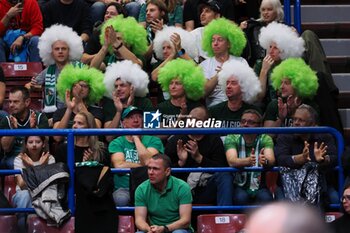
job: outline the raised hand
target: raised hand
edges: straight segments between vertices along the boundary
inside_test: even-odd
[[[158,31],[162,30],[163,28],[163,19],[156,19],[152,21],[150,25],[152,31],[155,33]]]
[[[24,165],[27,167],[35,166],[34,165],[34,163],[32,159],[25,153],[21,153],[19,154],[22,160]]]
[[[266,55],[263,60],[262,65],[262,70],[269,71],[274,63],[274,61],[270,55]]]
[[[9,117],[10,123],[12,129],[17,129],[18,127],[18,122],[16,118],[14,116],[10,115]]]
[[[133,85],[131,85],[130,90],[130,94],[127,102],[127,106],[133,105],[134,101],[135,91],[135,89]]]
[[[256,161],[255,150],[256,149],[252,148],[250,156],[247,158],[249,162],[250,165],[248,166],[256,166]]]
[[[262,166],[268,165],[267,164],[268,161],[264,153],[264,149],[263,147],[260,151],[258,161],[259,159],[259,164]]]
[[[117,112],[118,112],[122,113],[123,109],[123,105],[120,99],[117,95],[117,93],[115,90],[113,93],[113,102]]]
[[[183,164],[185,163],[188,157],[188,153],[186,149],[185,150],[185,145],[184,145],[182,140],[180,138],[177,142],[177,154],[180,161],[184,163]]]
[[[34,111],[32,111],[30,115],[30,127],[32,128],[36,128],[37,126],[37,122],[36,115]]]
[[[303,153],[302,151],[304,161],[305,163],[311,161],[309,151],[309,144],[306,140],[304,143]]]
[[[314,152],[315,158],[317,162],[323,162],[325,159],[325,157],[327,153],[327,144],[326,146],[324,142],[322,142],[318,147],[318,143],[316,141],[314,144]]]
[[[50,154],[48,153],[50,152],[43,152],[39,160],[39,162],[41,165],[46,164],[48,164]]]
[[[287,117],[288,111],[288,107],[286,103],[284,103],[282,98],[280,97],[278,97],[278,116],[281,121],[285,121],[283,120]]]
[[[170,40],[173,44],[176,51],[176,52],[180,51],[182,47],[181,44],[181,38],[179,34],[175,33],[174,33],[170,36]]]
[[[89,148],[85,150],[84,151],[83,158],[83,162],[93,160],[93,151]]]

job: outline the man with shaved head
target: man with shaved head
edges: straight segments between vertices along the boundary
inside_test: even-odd
[[[259,209],[251,215],[246,225],[244,232],[251,233],[330,233],[330,232],[319,212],[312,208],[304,205],[297,204],[297,203],[280,202],[267,205]]]

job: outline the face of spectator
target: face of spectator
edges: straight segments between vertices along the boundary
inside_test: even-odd
[[[148,165],[148,174],[150,182],[152,185],[156,185],[163,184],[166,182],[167,178],[170,174],[170,168],[165,168],[163,161],[164,160],[159,159],[155,160],[154,159],[150,159]]]
[[[259,116],[253,113],[246,113],[242,115],[240,122],[240,127],[259,127],[260,125]]]
[[[293,119],[293,127],[307,127],[312,126],[314,125],[311,120],[311,116],[309,112],[305,109],[297,109],[294,114]]]
[[[122,102],[126,100],[130,97],[131,88],[131,84],[127,82],[123,82],[121,79],[117,79],[115,82],[115,88],[116,96],[119,97]]]
[[[261,14],[263,22],[269,23],[273,21],[277,18],[277,13],[273,7],[271,3],[262,2],[260,9]]]
[[[150,3],[150,4],[147,5],[146,10],[146,21],[149,25],[153,20],[157,19],[161,19],[161,12],[158,7],[158,6],[155,5]]]
[[[205,26],[211,22],[213,20],[221,16],[220,15],[214,11],[208,6],[204,6],[201,11],[200,16],[200,21],[201,25]]]
[[[79,98],[83,99],[83,100],[87,98],[89,94],[89,85],[84,81],[79,81],[78,83],[74,84],[72,94],[73,92],[73,96]]]
[[[174,98],[176,97],[178,97],[176,98],[185,96],[185,91],[183,85],[179,79],[176,78],[172,80],[171,81],[169,85],[169,90],[170,96]]]
[[[119,14],[115,6],[111,5],[112,6],[109,6],[106,10],[104,17],[104,21],[106,21],[111,18],[118,15]]]
[[[228,53],[230,46],[230,44],[228,40],[219,35],[213,35],[212,40],[212,48],[215,55],[224,54],[224,53]]]
[[[18,117],[22,115],[28,108],[30,104],[30,100],[29,98],[25,100],[21,91],[17,91],[13,93],[9,93],[9,105],[10,113],[15,116]]]
[[[280,51],[275,42],[272,42],[268,50],[268,53],[274,61],[279,61],[281,60],[280,55]]]
[[[342,203],[344,210],[347,214],[350,214],[350,187],[346,189],[345,188],[342,199]]]
[[[162,47],[164,60],[168,58],[174,51],[174,49],[169,42],[166,41],[164,42]]]
[[[229,100],[231,99],[235,99],[242,96],[241,88],[238,80],[233,76],[231,76],[226,82],[226,94]]]
[[[295,93],[294,89],[291,83],[290,79],[286,78],[283,78],[280,87],[281,95],[284,99],[285,98],[289,96],[293,96]]]
[[[68,62],[69,58],[69,47],[67,43],[63,41],[59,40],[52,44],[52,56],[55,62],[60,64],[64,64]]]
[[[25,145],[25,146],[28,151],[30,155],[40,155],[40,153],[45,146],[43,141],[42,140],[39,136],[29,136]]]
[[[142,126],[143,121],[142,120],[142,114],[139,112],[133,112],[135,113],[131,113],[123,120],[123,124],[124,128],[141,128]]]
[[[75,129],[79,129],[88,128],[88,125],[86,119],[83,115],[77,114],[74,118],[73,120],[73,124],[72,128]]]

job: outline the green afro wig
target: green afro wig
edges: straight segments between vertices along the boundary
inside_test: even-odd
[[[302,98],[312,98],[316,94],[318,87],[318,80],[315,72],[305,63],[303,59],[299,58],[291,58],[284,60],[281,64],[274,68],[271,77],[273,87],[277,90],[279,90],[283,79],[286,78],[290,80],[292,85],[298,96]]]
[[[85,81],[89,86],[89,95],[87,99],[87,104],[93,104],[98,102],[103,96],[105,92],[105,86],[103,82],[104,76],[102,72],[94,68],[90,68],[86,65],[75,66],[71,64],[67,64],[62,70],[59,76],[57,83],[57,89],[59,97],[63,100],[65,100],[65,94],[66,90],[71,90],[74,84],[80,81]]]
[[[198,66],[192,61],[186,60],[178,58],[169,62],[163,67],[159,71],[158,77],[158,81],[164,91],[168,92],[170,83],[172,80],[178,78],[183,85],[186,95],[186,97],[192,100],[197,100],[204,96],[204,88],[206,81],[202,68]]]
[[[211,21],[204,29],[202,42],[202,46],[203,50],[207,52],[208,56],[213,57],[214,53],[212,47],[212,39],[213,35],[219,35],[227,39],[230,43],[229,54],[236,56],[240,56],[242,53],[247,41],[243,31],[234,23],[224,18],[220,18]]]
[[[143,55],[147,51],[148,47],[147,37],[147,33],[144,27],[138,24],[134,17],[130,17],[124,18],[123,15],[119,15],[111,18],[104,23],[101,29],[100,40],[101,45],[103,45],[105,41],[104,34],[105,30],[108,26],[112,25],[115,31],[121,33],[123,40],[135,55],[139,57]],[[112,48],[109,48],[110,53],[112,53]]]

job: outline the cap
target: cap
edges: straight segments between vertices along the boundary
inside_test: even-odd
[[[199,9],[203,9],[203,5],[204,7],[205,5],[210,7],[213,11],[218,13],[221,14],[222,14],[222,4],[219,2],[215,0],[202,0],[200,1],[200,5],[201,5]]]
[[[124,110],[122,114],[122,120],[123,120],[127,117],[132,113],[135,112],[140,112],[138,113],[143,114],[143,111],[140,109],[134,106],[130,106],[125,109]]]

